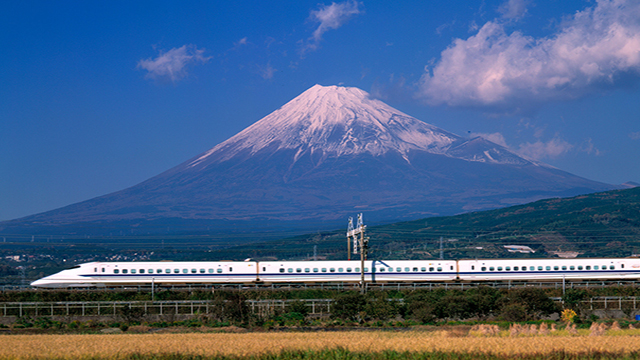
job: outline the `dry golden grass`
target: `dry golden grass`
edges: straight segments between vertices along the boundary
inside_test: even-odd
[[[590,330],[580,330],[579,335],[572,335],[563,330],[544,335],[517,337],[510,336],[509,331],[495,333],[493,329],[485,331],[486,335],[481,335],[482,329],[463,335],[446,331],[426,332],[418,331],[396,332],[303,332],[281,333],[199,333],[165,334],[57,335],[0,335],[0,359],[60,358],[65,359],[100,358],[115,359],[134,354],[150,355],[155,354],[212,355],[226,355],[243,356],[279,353],[286,350],[309,350],[318,351],[340,347],[355,352],[381,352],[387,350],[402,352],[424,352],[483,353],[502,355],[542,355],[562,351],[566,353],[612,352],[621,353],[640,352],[640,330],[617,330],[615,336],[590,336]]]

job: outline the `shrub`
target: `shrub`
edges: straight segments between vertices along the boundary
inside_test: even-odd
[[[335,301],[331,308],[331,317],[346,320],[357,321],[362,320],[361,316],[366,304],[366,299],[362,294],[354,292],[349,292],[336,297]]]

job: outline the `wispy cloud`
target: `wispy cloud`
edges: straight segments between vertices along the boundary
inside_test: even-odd
[[[508,34],[502,20],[489,21],[474,35],[465,40],[457,39],[442,53],[439,62],[424,74],[420,82],[419,96],[432,104],[446,104],[451,106],[492,107],[516,112],[520,107],[531,107],[547,101],[577,98],[598,91],[627,85],[638,81],[640,72],[640,2],[636,0],[599,0],[595,6],[586,9],[565,20],[553,36],[542,38],[533,38],[516,31]],[[523,1],[512,1],[505,6],[503,16],[515,17],[524,12],[517,5]]]
[[[205,49],[199,49],[194,45],[184,45],[181,47],[172,49],[166,52],[159,51],[158,57],[138,61],[137,68],[143,69],[147,71],[145,78],[160,81],[169,81],[174,83],[182,79],[187,76],[186,68],[190,65],[200,63],[205,63],[212,57],[204,57]]]
[[[557,134],[553,139],[546,141],[538,140],[534,142],[528,142],[522,143],[515,147],[508,145],[504,136],[499,132],[494,133],[471,133],[469,137],[474,137],[479,136],[494,143],[505,147],[518,154],[534,160],[541,160],[557,158],[568,153],[576,147],[562,139]],[[599,155],[600,153],[592,143],[591,138],[578,150],[592,154]]]
[[[357,1],[352,0],[344,2],[321,6],[319,10],[312,10],[310,14],[309,20],[320,24],[318,26],[311,36],[303,46],[302,53],[317,50],[324,34],[329,30],[337,29],[346,23],[353,16],[361,13],[360,5]]]
[[[504,3],[498,8],[498,12],[501,13],[503,18],[510,21],[516,21],[520,19],[525,16],[528,10],[527,8],[531,2],[530,0],[508,0]]]
[[[263,66],[258,65],[259,72],[262,78],[266,80],[272,79],[277,69],[273,68],[269,62],[267,65]]]
[[[557,137],[545,142],[539,140],[533,143],[527,142],[519,145],[519,149],[516,150],[518,153],[525,156],[536,160],[540,160],[556,158],[566,153],[575,146]]]
[[[629,132],[629,137],[633,140],[640,140],[640,132],[631,132],[630,134]]]

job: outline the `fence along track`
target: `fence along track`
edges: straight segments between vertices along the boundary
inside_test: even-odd
[[[135,312],[142,316],[157,315],[161,316],[168,315],[188,315],[193,316],[198,315],[211,314],[221,307],[225,305],[226,301],[206,300],[187,300],[183,301],[118,301],[56,302],[10,302],[0,303],[0,317],[51,317],[58,316],[109,317],[124,316],[128,313]],[[332,299],[308,299],[306,300],[245,300],[246,304],[252,313],[263,315],[269,315],[277,311],[285,312],[288,304],[298,301],[304,301],[311,314],[318,315],[330,314]]]
[[[160,316],[171,315],[183,315],[192,316],[213,314],[227,302],[216,300],[186,300],[184,301],[109,301],[65,302],[10,302],[0,303],[0,317],[57,317],[61,316],[104,317],[112,317],[125,316],[133,311],[142,316],[156,315]],[[321,316],[330,314],[334,299],[307,299],[303,300],[244,300],[250,312],[260,316],[266,316],[279,312],[283,313],[287,311],[289,305],[295,302],[304,301],[310,315]],[[634,311],[640,309],[640,297],[594,297],[580,303],[582,308],[592,310],[630,310]],[[551,298],[554,302],[561,303],[562,298]],[[396,301],[403,302],[403,299],[389,299],[389,301]]]

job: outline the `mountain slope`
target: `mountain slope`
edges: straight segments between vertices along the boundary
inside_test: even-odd
[[[131,188],[48,212],[0,224],[4,232],[27,226],[54,226],[62,229],[67,224],[119,223],[142,225],[187,222],[190,226],[181,230],[198,228],[193,224],[214,225],[264,222],[269,223],[297,224],[308,230],[333,227],[355,212],[364,211],[371,221],[381,222],[494,208],[523,203],[547,197],[567,196],[610,189],[610,185],[590,181],[537,162],[522,158],[505,148],[481,138],[466,139],[423,122],[396,110],[356,88],[316,85],[280,108],[226,141],[176,167]]]

